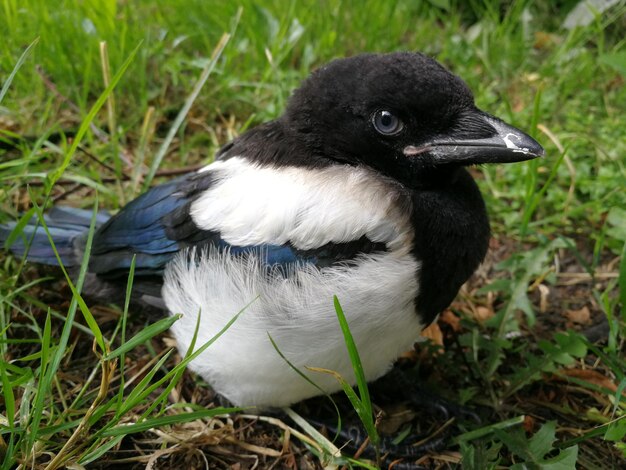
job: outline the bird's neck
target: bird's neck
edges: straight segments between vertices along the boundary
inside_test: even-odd
[[[442,179],[439,186],[419,188],[412,191],[413,212],[412,218],[415,234],[413,251],[417,259],[421,260],[420,277],[420,292],[416,301],[418,311],[429,321],[450,305],[461,286],[471,275],[482,261],[486,253],[490,235],[489,223],[484,202],[476,184],[465,168],[459,168],[448,174],[439,174],[432,176]]]

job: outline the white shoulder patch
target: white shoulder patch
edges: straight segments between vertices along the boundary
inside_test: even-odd
[[[330,242],[339,243],[358,239],[364,235],[374,242],[384,242],[392,250],[410,246],[410,227],[408,216],[397,208],[398,199],[402,197],[400,190],[391,182],[366,168],[340,165],[319,169],[288,167],[275,168],[255,165],[241,158],[236,157],[223,161],[217,161],[201,171],[215,172],[217,182],[192,204],[190,212],[195,223],[202,229],[220,232],[222,238],[231,245],[241,246],[265,244],[279,245],[289,242],[298,249],[313,249]]]

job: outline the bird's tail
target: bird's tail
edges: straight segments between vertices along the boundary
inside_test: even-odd
[[[62,263],[66,268],[80,265],[92,217],[92,211],[67,207],[56,207],[43,216]],[[17,225],[16,221],[0,225],[0,245],[4,245],[10,237],[14,238],[8,247],[15,256],[21,257],[26,253],[27,259],[40,264],[55,265],[59,264],[47,234],[44,229],[38,221],[37,217],[33,217],[16,237],[12,235]],[[96,215],[96,227],[100,226],[110,218],[109,213],[101,212]]]

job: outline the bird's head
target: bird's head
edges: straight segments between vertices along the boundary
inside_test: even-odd
[[[503,163],[523,161],[543,155],[544,149],[527,134],[480,110],[475,105],[472,93],[465,83],[434,60],[422,54],[404,52],[385,54],[365,54],[334,61],[314,72],[292,96],[283,121],[314,153],[347,163],[368,165],[411,186],[419,186],[436,170],[485,163]]]

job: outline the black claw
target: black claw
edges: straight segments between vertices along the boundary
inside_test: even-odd
[[[445,450],[456,427],[443,424],[455,418],[459,421],[472,421],[480,425],[481,420],[476,412],[465,407],[448,401],[422,385],[419,380],[411,380],[410,373],[395,369],[386,376],[371,384],[370,392],[378,405],[391,404],[402,402],[408,403],[410,407],[419,410],[420,419],[412,424],[417,433],[405,437],[402,444],[394,444],[392,437],[382,436],[378,451],[379,455],[383,455],[382,468],[385,468],[393,463],[393,470],[418,469],[413,462],[427,453]],[[308,405],[307,419],[311,424],[319,428],[325,428],[331,439],[348,454],[358,452],[368,436],[351,409],[349,403],[338,403],[343,416],[353,416],[338,430],[336,418],[332,416],[324,406],[313,401]],[[372,459],[376,458],[376,450],[369,444],[360,455],[365,458]],[[434,429],[438,429],[433,438],[423,439],[432,434]],[[324,419],[324,415],[332,417]]]
[[[454,417],[463,420],[470,420],[480,424],[481,420],[475,412],[467,408],[451,402],[438,395],[423,385],[417,380],[412,380],[409,372],[396,368],[385,376],[378,380],[375,384],[376,388],[384,390],[385,395],[390,395],[395,397],[395,401],[408,400],[412,405],[445,422]]]
[[[443,450],[446,444],[447,434],[445,434],[424,442],[418,445],[404,444],[397,445],[393,442],[393,438],[384,436],[381,439],[379,446],[379,452],[386,456],[385,461],[389,464],[395,460],[408,458],[411,459],[420,457],[428,452]],[[361,426],[356,424],[352,424],[345,426],[338,431],[334,423],[328,423],[308,418],[310,423],[319,428],[325,428],[329,434],[338,436],[338,441],[336,444],[346,450],[353,453],[360,449],[363,443],[367,438],[367,434]],[[376,451],[370,443],[363,451],[362,456],[373,460],[376,456]],[[418,442],[423,440],[423,436],[412,435],[405,438],[405,442]],[[401,468],[394,465],[393,469]],[[406,468],[416,468],[414,465]]]
[[[338,434],[347,440],[346,441],[353,443],[357,448],[364,442],[367,437],[366,433],[360,426],[354,425],[347,425],[345,429]]]

